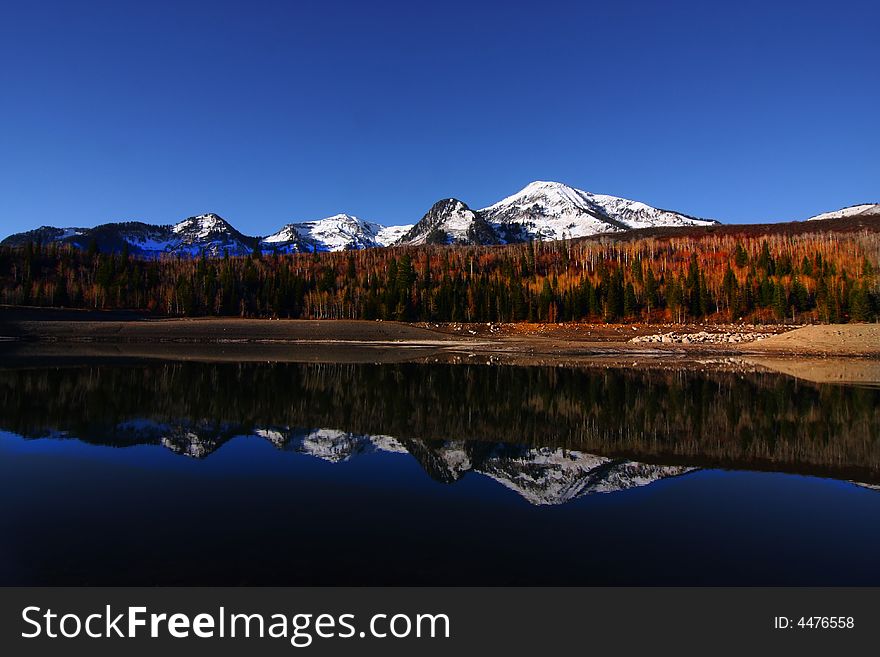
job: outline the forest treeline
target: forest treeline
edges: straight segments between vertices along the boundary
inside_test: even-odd
[[[7,305],[140,310],[171,316],[225,316],[467,322],[670,321],[844,322],[877,320],[880,307],[880,233],[869,231],[845,233],[819,232],[794,235],[714,235],[630,240],[594,239],[499,246],[409,247],[285,255],[257,252],[248,257],[140,259],[128,253],[100,253],[93,244],[87,251],[53,243],[0,248],[0,300]]]

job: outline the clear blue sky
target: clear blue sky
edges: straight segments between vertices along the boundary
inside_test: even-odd
[[[479,208],[537,179],[557,180],[588,190],[641,200],[654,205],[732,222],[794,219],[858,202],[880,201],[880,12],[878,2],[552,2],[293,2],[225,1],[53,2],[4,0],[0,10],[0,234],[46,225],[88,225],[131,218],[166,224],[200,212],[216,211],[245,232],[265,235],[284,223],[346,212],[386,224],[415,222],[435,200],[453,195]]]

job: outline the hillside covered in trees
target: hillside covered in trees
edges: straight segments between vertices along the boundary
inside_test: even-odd
[[[0,248],[0,304],[138,310],[167,316],[225,316],[467,322],[672,321],[844,322],[877,320],[880,306],[880,224],[843,233],[818,225],[794,231],[750,231],[745,227],[615,237],[497,246],[421,246],[341,252],[285,255],[259,252],[247,257],[138,259],[127,253],[110,254],[55,244]]]

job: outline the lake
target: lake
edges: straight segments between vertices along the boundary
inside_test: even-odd
[[[880,388],[807,383],[785,375],[720,367],[620,366],[544,367],[454,364],[199,363],[152,360],[107,360],[51,365],[0,366],[0,584],[5,585],[383,585],[581,585],[880,585],[876,551],[880,536]]]

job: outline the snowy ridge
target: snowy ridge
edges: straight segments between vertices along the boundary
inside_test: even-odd
[[[832,219],[868,215],[880,214],[880,204],[863,204],[846,207],[839,210],[824,213],[810,217],[806,221],[812,221]]]
[[[380,247],[385,245],[379,238],[380,233],[387,228],[378,224],[365,221],[349,214],[339,214],[319,220],[287,224],[280,231],[261,240],[261,247],[265,250],[276,250],[280,252],[323,251],[337,251]]]

